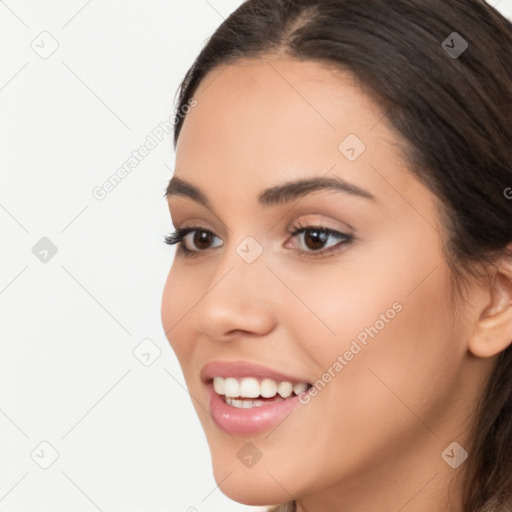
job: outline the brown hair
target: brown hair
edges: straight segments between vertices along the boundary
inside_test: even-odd
[[[182,112],[206,74],[218,66],[230,64],[241,58],[256,58],[279,54],[297,59],[321,61],[352,73],[367,93],[377,100],[387,114],[386,119],[407,142],[401,149],[410,169],[440,200],[446,236],[445,252],[458,286],[469,276],[480,276],[475,270],[480,263],[492,264],[507,251],[512,240],[512,201],[504,193],[512,183],[512,23],[482,0],[247,0],[226,19],[207,42],[181,83],[176,111]],[[467,448],[470,456],[465,463],[463,490],[463,511],[480,512],[512,509],[512,350],[510,346],[499,354],[480,403],[474,423],[472,445]],[[461,55],[450,54],[448,48],[455,47],[454,39],[469,46]],[[186,116],[179,115],[175,124],[174,141],[175,148]],[[292,502],[275,510],[295,510]]]

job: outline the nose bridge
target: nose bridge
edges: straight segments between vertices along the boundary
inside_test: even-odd
[[[229,332],[234,330],[252,332],[262,334],[272,328],[274,308],[272,304],[275,299],[264,284],[272,275],[266,267],[266,261],[264,248],[262,244],[252,236],[246,236],[240,242],[233,244],[217,259],[217,265],[210,279],[208,289],[196,308],[196,328],[212,338],[221,339]]]
[[[263,243],[257,240],[254,236],[246,235],[241,240],[230,244],[226,252],[219,259],[219,263],[210,286],[220,287],[219,293],[228,292],[234,301],[241,303],[248,302],[265,302],[269,297],[265,295],[259,295],[263,284],[270,274],[266,266],[267,260]]]

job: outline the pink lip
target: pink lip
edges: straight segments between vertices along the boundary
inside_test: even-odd
[[[209,402],[211,414],[217,426],[226,432],[232,435],[251,435],[260,433],[270,429],[285,419],[300,403],[297,396],[291,397],[279,402],[270,403],[259,407],[255,407],[248,409],[236,408],[225,403],[224,399],[215,392],[212,384],[207,385],[209,396]]]
[[[300,403],[297,396],[290,397],[282,401],[269,403],[261,406],[248,409],[238,408],[229,405],[215,392],[212,381],[214,376],[240,378],[252,376],[260,379],[270,378],[278,382],[287,381],[292,383],[307,382],[307,380],[292,376],[261,365],[244,361],[211,361],[204,366],[201,372],[201,377],[207,388],[209,399],[209,404],[212,417],[219,428],[232,435],[251,435],[266,431],[277,425],[287,417]]]
[[[201,376],[203,382],[211,381],[215,376],[241,378],[245,377],[270,378],[278,382],[287,381],[292,383],[309,382],[307,379],[303,379],[299,377],[294,377],[262,365],[245,361],[211,361],[202,367]]]

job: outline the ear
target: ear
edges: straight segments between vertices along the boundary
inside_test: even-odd
[[[482,312],[475,329],[469,341],[469,349],[474,355],[485,358],[494,356],[506,349],[512,342],[512,256],[509,254],[502,257],[496,265],[491,282],[490,301]]]

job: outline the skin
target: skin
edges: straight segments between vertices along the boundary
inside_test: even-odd
[[[497,355],[512,339],[510,274],[492,273],[490,281],[468,285],[469,302],[454,296],[449,268],[442,251],[442,228],[437,198],[408,171],[395,143],[401,140],[386,122],[383,111],[361,89],[348,73],[327,68],[325,64],[270,56],[215,69],[204,80],[195,95],[198,105],[188,113],[177,145],[175,174],[199,187],[211,201],[213,212],[183,195],[168,197],[174,228],[198,226],[216,234],[210,245],[196,247],[189,236],[187,248],[204,251],[193,260],[176,253],[163,293],[161,321],[178,359],[211,451],[215,479],[226,496],[244,504],[263,505],[296,500],[299,511],[421,512],[445,510],[452,478],[464,470],[465,462],[455,471],[440,456],[453,441],[468,447],[470,422],[481,391]],[[252,436],[230,436],[218,428],[209,415],[207,394],[198,374],[208,360],[246,360],[282,370],[313,383],[350,347],[357,334],[374,324],[396,302],[403,308],[310,402],[297,408],[274,431]],[[257,195],[264,189],[296,178],[337,175],[375,195],[376,201],[326,189],[282,205],[265,207],[258,204]],[[299,250],[314,252],[303,233],[292,238],[286,230],[299,222],[355,235],[354,242],[327,256],[305,258]],[[366,150],[352,163],[337,148],[351,132],[366,144]],[[264,252],[250,265],[237,254],[236,247],[249,235],[260,244]],[[263,457],[252,469],[242,465],[236,454],[248,441],[256,445]],[[340,239],[330,238],[323,247],[336,245]]]

